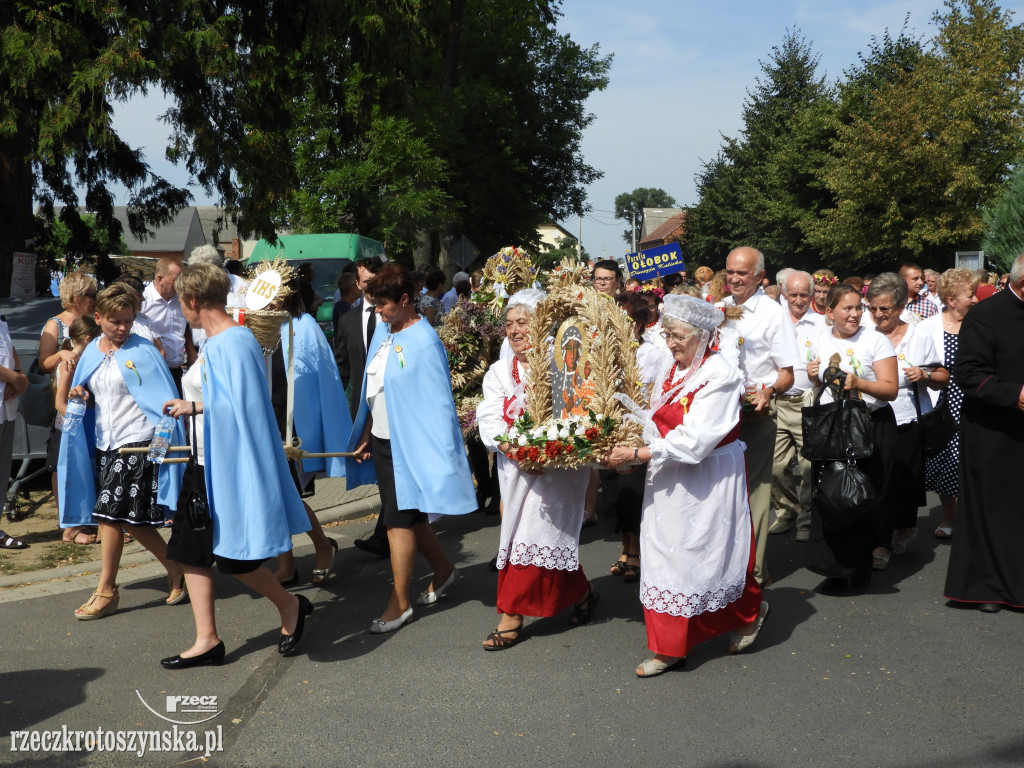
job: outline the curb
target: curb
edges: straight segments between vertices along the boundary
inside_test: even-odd
[[[0,577],[0,589],[35,587],[44,583],[60,580],[67,580],[84,575],[98,573],[101,560],[94,560],[56,568],[24,572]],[[379,494],[375,493],[355,500],[321,510],[315,513],[321,524],[352,521],[380,512]],[[129,582],[149,578],[156,574],[163,573],[163,569],[150,553],[144,550],[122,556],[120,566],[122,572],[126,567],[136,571],[136,577],[119,578],[119,582]],[[40,587],[34,597],[67,590]],[[0,591],[0,603],[7,602],[4,593]],[[296,546],[296,551],[310,545],[307,539],[302,547]],[[150,573],[151,568],[138,568],[138,566],[152,566],[155,573]]]

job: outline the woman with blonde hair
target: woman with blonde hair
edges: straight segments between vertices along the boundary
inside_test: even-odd
[[[126,527],[167,569],[170,592],[165,602],[172,606],[186,598],[181,567],[167,559],[167,546],[155,529],[164,523],[164,510],[177,503],[182,468],[178,465],[153,463],[144,452],[120,453],[120,448],[147,448],[164,412],[163,403],[177,392],[166,364],[153,345],[130,332],[140,299],[128,285],[114,284],[97,294],[95,319],[103,334],[87,346],[75,368],[68,397],[84,399],[89,408],[81,426],[73,435],[65,433],[61,442],[58,465],[59,515],[62,529],[98,523],[100,530],[102,561],[99,583],[90,600],[75,611],[75,618],[92,621],[117,612],[119,597],[116,579],[124,543],[122,533]],[[171,437],[179,444],[184,436],[179,428]],[[94,481],[94,469],[99,479],[98,489]]]
[[[38,353],[38,365],[41,372],[55,376],[56,383],[57,368],[63,363],[66,370],[71,370],[78,359],[78,354],[73,350],[70,335],[70,327],[79,317],[92,316],[95,309],[97,290],[96,280],[82,271],[74,271],[67,274],[59,283],[59,293],[63,311],[47,320],[41,332]],[[50,433],[47,442],[47,465],[51,473],[51,483],[54,499],[59,499],[57,480],[57,465],[60,446],[62,415],[58,413],[50,427]],[[95,529],[90,526],[66,528],[61,535],[64,542],[82,544],[96,543]]]
[[[970,269],[950,269],[940,275],[936,283],[938,294],[944,305],[942,311],[923,321],[918,326],[920,332],[930,334],[943,359],[945,370],[952,371],[956,363],[960,328],[966,313],[979,302],[977,296],[978,276]],[[952,539],[956,504],[958,492],[959,438],[958,432],[943,451],[925,462],[925,488],[939,494],[943,514],[933,536],[939,539]],[[963,394],[955,380],[950,378],[946,392],[949,410],[959,425]],[[938,392],[933,394],[933,400],[938,401]]]

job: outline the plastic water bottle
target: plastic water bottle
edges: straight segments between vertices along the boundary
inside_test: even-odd
[[[173,433],[175,422],[175,418],[168,414],[163,414],[156,428],[155,433],[152,439],[148,454],[149,460],[157,464],[162,464],[166,456],[170,443],[170,439]]]
[[[71,398],[67,401],[65,415],[61,427],[62,432],[70,436],[76,435],[79,431],[86,412],[86,404],[83,398],[75,396]]]

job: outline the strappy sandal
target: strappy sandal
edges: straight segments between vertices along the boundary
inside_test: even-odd
[[[116,585],[111,593],[100,593],[98,590],[93,593],[88,601],[77,609],[74,615],[76,619],[86,621],[99,619],[115,613],[117,609],[119,601],[119,591]],[[101,608],[96,606],[96,598],[104,598],[108,600],[107,604]]]
[[[626,573],[627,566],[626,559],[628,556],[627,552],[623,550],[619,558],[610,568],[611,575],[621,576]]]
[[[520,640],[523,627],[522,619],[517,627],[504,630],[495,629],[485,638],[485,642],[490,640],[491,644],[481,646],[487,651],[497,651],[509,648],[517,644]],[[516,633],[516,637],[510,638],[504,636],[511,633]]]
[[[640,566],[627,563],[624,568],[623,576],[623,580],[627,582],[637,582],[640,578]],[[634,554],[630,553],[627,557],[631,558],[640,559],[640,554]]]
[[[2,531],[0,531],[0,549],[8,549],[15,550],[26,549],[29,545],[22,540],[8,535]]]
[[[187,591],[184,574],[180,578],[180,587],[175,587],[173,577],[168,574],[168,584],[169,594],[165,601],[166,605],[170,606],[177,605],[187,598]]]
[[[593,611],[599,601],[599,595],[593,591],[592,586],[588,586],[588,591],[587,595],[583,600],[576,604],[569,618],[569,624],[574,627],[589,623],[592,619]]]

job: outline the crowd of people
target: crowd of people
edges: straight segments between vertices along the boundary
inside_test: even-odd
[[[531,338],[531,319],[547,295],[537,286],[513,293],[503,308],[506,345],[487,371],[476,416],[480,444],[493,454],[503,513],[496,559],[498,625],[481,643],[488,652],[512,648],[524,637],[526,618],[568,614],[571,627],[590,622],[601,600],[579,563],[580,534],[602,498],[613,513],[622,548],[609,572],[638,586],[651,656],[634,671],[645,679],[683,663],[693,646],[723,635],[732,654],[752,648],[769,613],[768,537],[793,532],[827,595],[861,589],[914,545],[926,490],[938,492],[943,512],[933,536],[952,544],[945,594],[952,603],[991,612],[1024,606],[1024,571],[1013,554],[1023,525],[1003,484],[1013,463],[1023,458],[1024,390],[1024,253],[1002,277],[958,268],[939,273],[908,263],[895,272],[844,278],[829,271],[780,270],[771,284],[760,251],[744,246],[729,252],[719,273],[705,266],[649,282],[625,281],[617,261],[600,261],[591,268],[592,287],[629,316],[646,403],[632,415],[643,428],[643,446],[615,445],[595,467],[539,470],[520,465],[508,432],[526,410],[531,378],[528,351],[541,340]],[[200,248],[184,263],[162,258],[147,288],[127,277],[100,290],[92,278],[74,271],[60,283],[63,311],[46,322],[39,342],[38,370],[53,375],[56,407],[47,456],[65,542],[99,545],[102,564],[96,590],[73,614],[79,620],[103,619],[119,610],[118,567],[126,540],[141,542],[168,571],[168,606],[190,600],[195,623],[195,644],[161,662],[168,670],[223,663],[226,649],[216,630],[213,564],[271,602],[280,616],[279,653],[295,652],[313,603],[286,590],[301,579],[291,554],[293,535],[308,532],[317,554],[312,584],[332,577],[338,542],[327,537],[307,502],[318,474],[346,478],[347,488],[375,482],[382,502],[376,530],[355,546],[390,560],[394,589],[368,631],[395,632],[450,591],[460,575],[431,526],[438,516],[468,514],[481,506],[453,398],[446,351],[433,326],[479,286],[479,276],[458,273],[445,293],[446,276],[435,269],[422,274],[373,258],[361,259],[337,282],[333,350],[309,313],[311,268],[291,277],[271,309],[285,314],[280,347],[268,362],[256,337],[229,313],[247,287],[214,249]],[[862,404],[870,450],[856,465],[874,493],[841,522],[816,489],[828,463],[805,455],[804,418],[810,407],[852,399]],[[10,466],[9,434],[18,399],[28,385],[4,324],[0,323],[0,465]],[[146,452],[164,415],[175,417],[170,445],[189,446],[187,463],[153,461]],[[926,450],[935,415],[946,411],[958,428],[935,450]],[[410,587],[417,552],[434,572],[429,587],[413,599]],[[63,414],[76,398],[88,404],[81,427],[62,433]],[[313,457],[298,460],[282,443],[293,434]],[[0,547],[26,545],[0,532]],[[171,527],[167,543],[157,529]]]

